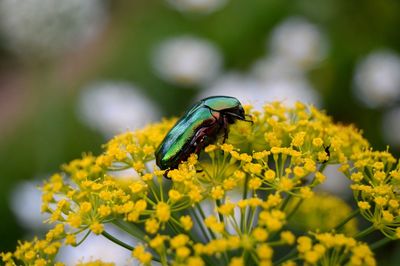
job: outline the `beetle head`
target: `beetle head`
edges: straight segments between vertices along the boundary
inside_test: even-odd
[[[224,111],[224,113],[227,118],[228,123],[234,123],[235,119],[252,122],[251,120],[246,120],[245,116],[245,112],[242,106],[243,105],[239,105],[234,108]]]

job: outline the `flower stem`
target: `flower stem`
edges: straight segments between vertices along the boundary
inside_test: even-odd
[[[206,218],[205,214],[203,210],[199,204],[196,205],[198,209],[203,220],[203,222]],[[208,230],[208,231],[213,239],[216,239],[216,237],[214,233],[213,234],[212,230],[207,228]]]
[[[102,235],[111,241],[131,251],[135,248],[131,246],[130,245],[125,243],[111,235],[105,231],[104,232],[103,230]]]
[[[245,222],[246,212],[247,208],[243,208],[245,209],[241,212],[241,216],[240,227],[242,232],[246,231],[245,230]],[[242,198],[244,201],[247,197],[248,191],[248,181],[249,179],[247,175],[244,182],[244,188]]]
[[[286,198],[284,200],[280,208],[281,211],[285,211],[284,210],[289,202],[291,200],[292,196],[291,194],[288,194]]]
[[[120,220],[114,220],[113,223],[115,225],[119,228],[128,233],[134,237],[144,242],[145,241],[144,236],[145,238],[145,234],[138,228],[133,224],[131,223],[124,222]]]
[[[370,245],[370,249],[373,250],[379,248],[388,243],[392,241],[392,239],[386,237],[382,239],[375,242]]]
[[[287,215],[286,221],[288,222],[290,219],[296,212],[302,203],[303,203],[304,199],[300,199],[296,204],[294,207]]]
[[[353,218],[359,214],[360,210],[361,209],[358,209],[356,210],[349,214],[350,215],[333,228],[336,232],[340,232],[341,230],[347,223],[348,222],[353,219]]]
[[[198,224],[201,231],[202,231],[204,238],[205,236],[206,241],[210,241],[210,237],[207,232],[203,225],[203,224],[200,218],[199,219],[197,212],[196,214],[196,210],[192,209],[193,215],[195,219]]]
[[[135,248],[134,247],[116,238],[110,234],[103,230],[102,235],[105,237],[116,244],[120,245],[120,246],[125,248],[131,251]],[[161,261],[158,255],[153,253],[152,256],[152,260],[156,261],[161,263]]]
[[[74,245],[74,247],[77,247],[84,242],[89,235],[90,235],[91,231],[89,229],[88,231],[85,235],[79,242]]]
[[[375,232],[375,228],[372,224],[371,226],[360,232],[353,237],[355,238],[359,238],[359,239],[373,232],[374,230]]]
[[[297,254],[297,248],[294,248],[290,250],[289,253],[288,253],[284,256],[277,260],[278,261],[273,262],[273,265],[278,265],[287,260],[293,257]]]
[[[220,222],[224,222],[223,215],[222,214],[218,212],[218,210],[217,210],[219,218]],[[217,199],[216,202],[217,207],[220,207],[222,204],[220,199]]]

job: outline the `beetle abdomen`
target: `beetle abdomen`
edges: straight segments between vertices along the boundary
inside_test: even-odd
[[[209,126],[216,122],[216,119],[208,108],[204,107],[191,115],[180,119],[177,123],[167,134],[164,140],[156,151],[156,163],[161,169],[174,168],[182,161],[186,159],[190,154],[194,152],[195,147],[191,147],[195,142],[196,133],[202,128]]]

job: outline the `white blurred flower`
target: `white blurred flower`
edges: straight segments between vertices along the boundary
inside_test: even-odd
[[[382,131],[385,142],[386,141],[391,145],[398,147],[400,147],[400,107],[395,107],[397,108],[392,109],[385,113],[384,112],[382,123]]]
[[[104,262],[112,262],[116,265],[132,265],[133,260],[130,251],[112,242],[103,236],[99,235],[90,234],[88,238],[78,247],[66,246],[61,247],[56,259],[58,261],[62,262],[67,265],[75,265],[80,262],[87,262],[96,260],[100,260]],[[107,226],[106,231],[117,238],[126,243],[133,246],[137,245],[137,241],[131,238],[127,238],[126,234],[122,233],[114,228]],[[77,241],[85,235],[80,234],[77,238]]]
[[[61,1],[47,0],[2,0],[0,3],[0,30],[3,34],[6,43],[9,48],[22,55],[32,57],[49,57],[77,47],[97,34],[104,26],[106,18],[106,9],[103,0],[65,0]]]
[[[86,124],[102,133],[107,137],[109,137],[127,130],[127,129],[134,130],[159,119],[160,113],[157,106],[149,99],[145,96],[135,87],[127,83],[106,81],[94,83],[83,89],[79,101],[79,116]]]
[[[300,69],[294,64],[286,58],[275,55],[273,55],[270,57],[264,58],[257,61],[253,64],[251,71],[251,75],[262,82],[268,82],[277,80],[288,79],[300,79],[304,78],[304,72]]]
[[[227,2],[227,0],[167,0],[168,3],[174,8],[179,11],[184,12],[190,12],[207,14],[215,11],[223,7]]]
[[[281,101],[284,105],[292,107],[299,101],[303,103],[310,104],[318,107],[322,106],[322,101],[319,93],[312,88],[310,84],[306,80],[302,79],[282,79],[278,80],[273,80],[263,83],[263,97],[268,101]]]
[[[328,43],[323,33],[316,25],[312,24],[305,19],[300,17],[291,17],[280,24],[273,30],[270,42],[271,53],[287,59],[303,69],[307,69],[322,61],[325,57],[327,52],[327,45]]]
[[[380,50],[372,53],[365,57],[357,66],[355,71],[353,88],[355,94],[363,103],[372,108],[380,107],[392,103],[400,98],[400,59],[399,55],[393,52],[384,50]]]
[[[161,43],[155,50],[152,57],[152,63],[155,70],[160,77],[166,81],[184,87],[190,87],[202,85],[214,79],[219,74],[222,63],[222,57],[218,49],[211,43],[205,40],[189,36],[181,36],[183,37],[171,38]]]
[[[41,229],[45,229],[50,227],[42,221],[49,219],[49,215],[41,213],[41,192],[38,187],[41,183],[37,181],[24,181],[19,183],[18,183],[11,193],[10,204],[11,209],[15,214],[20,225],[28,229],[34,230]]]
[[[273,56],[259,60],[254,64],[251,71],[251,75],[259,82],[262,92],[261,94],[265,101],[279,101],[288,106],[293,106],[298,101],[309,104],[312,104],[316,106],[321,106],[321,98],[318,92],[313,89],[313,88],[306,78],[304,73],[301,69],[286,58],[274,54]]]
[[[241,103],[246,104],[252,104],[256,109],[260,110],[267,100],[263,95],[263,92],[258,81],[252,78],[235,72],[231,72],[223,75],[209,86],[209,87],[201,92],[197,97],[198,100],[211,96],[217,96],[219,95],[236,97]]]

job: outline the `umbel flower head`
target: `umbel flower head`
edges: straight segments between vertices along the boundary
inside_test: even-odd
[[[62,166],[62,172],[54,175],[44,183],[42,211],[51,214],[48,222],[55,225],[44,238],[20,243],[14,252],[2,253],[3,262],[7,265],[56,265],[56,253],[62,245],[78,246],[86,238],[81,233],[102,235],[115,243],[133,251],[131,257],[145,266],[157,261],[163,265],[336,265],[376,265],[373,249],[400,237],[399,195],[400,167],[398,161],[387,151],[381,152],[373,151],[360,132],[352,126],[333,123],[331,118],[314,108],[298,103],[294,108],[287,108],[278,103],[266,104],[262,112],[252,110],[250,106],[246,106],[246,113],[252,116],[253,124],[239,121],[230,127],[229,136],[225,143],[217,142],[206,147],[198,156],[193,154],[176,169],[170,170],[166,175],[154,165],[154,152],[176,119],[165,120],[136,131],[118,135],[105,145],[103,153],[98,156],[89,154]],[[353,207],[333,196],[316,194],[313,190],[325,180],[324,169],[328,164],[340,164],[340,170],[353,181],[350,189],[355,193]],[[132,247],[107,231],[108,225],[118,227],[140,243]],[[383,240],[370,244],[363,242],[363,238],[374,231],[379,231]],[[354,219],[358,214],[371,223],[369,227],[359,230]],[[119,174],[126,169],[134,170],[136,177],[121,179]],[[112,262],[93,261],[93,266]]]

